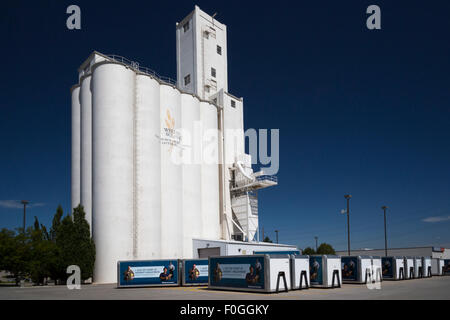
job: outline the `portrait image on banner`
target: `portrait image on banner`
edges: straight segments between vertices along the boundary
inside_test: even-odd
[[[208,260],[203,260],[197,259],[199,260],[186,260],[184,263],[184,282],[187,284],[208,284]]]
[[[310,280],[311,284],[316,284],[320,285],[323,284],[323,271],[322,273],[323,267],[323,260],[322,256],[314,256],[310,257]]]
[[[224,287],[251,288],[256,289],[264,289],[264,257],[244,257],[222,258],[218,257],[216,258],[210,258],[210,282],[211,286]]]
[[[450,259],[445,259],[444,262],[443,274],[446,275],[450,275]]]
[[[358,277],[358,270],[357,265],[358,259],[355,257],[343,257],[341,258],[342,272],[342,278],[345,280],[350,280],[357,281]]]
[[[393,258],[391,257],[383,257],[382,260],[382,274],[384,278],[393,278],[394,276],[393,262]]]

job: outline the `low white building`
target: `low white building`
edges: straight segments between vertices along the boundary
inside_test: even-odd
[[[388,248],[387,253],[388,256],[411,256],[428,257],[446,259],[450,259],[450,249],[446,248],[429,246],[427,247],[421,247],[399,248]],[[385,249],[361,249],[357,250],[351,250],[351,255],[372,256],[385,256]],[[347,256],[349,252],[345,251],[337,251],[336,254],[343,256]]]

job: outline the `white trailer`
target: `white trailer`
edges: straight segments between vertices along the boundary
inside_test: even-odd
[[[310,276],[309,259],[308,255],[303,256],[291,255],[290,261],[291,271],[290,269],[291,277],[291,288],[300,290],[309,288],[310,284]]]
[[[431,259],[432,275],[435,276],[441,276],[443,275],[444,265],[444,260],[439,258],[433,258]]]
[[[209,271],[208,288],[226,290],[273,293],[283,291],[287,291],[291,288],[290,283],[290,259],[289,255],[279,255],[275,256],[263,255],[240,255],[236,256],[215,256],[209,257]]]
[[[334,288],[340,288],[342,281],[341,258],[340,256],[331,256],[323,255],[319,256],[310,256],[310,279],[311,287]]]
[[[383,257],[382,260],[382,271],[383,279],[386,280],[403,280],[405,279],[404,266],[404,257],[398,256],[394,256],[392,257]]]
[[[380,256],[372,256],[372,279],[376,282],[382,282],[382,261]]]
[[[423,276],[422,259],[422,257],[414,257],[414,274],[415,278],[422,278]]]
[[[344,283],[366,283],[372,281],[372,256],[341,256],[342,281]]]
[[[432,277],[432,270],[431,261],[431,257],[422,257],[422,261],[423,277]]]

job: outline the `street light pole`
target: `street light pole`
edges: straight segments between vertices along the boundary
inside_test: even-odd
[[[386,206],[382,206],[381,208],[383,209],[384,213],[384,226],[385,242],[385,255],[387,258],[387,233],[386,229],[387,231],[386,224],[386,210],[389,208]]]
[[[21,202],[24,206],[23,221],[23,231],[25,234],[26,222],[26,205],[30,202],[26,200],[22,200]]]
[[[276,239],[277,245],[279,243],[278,240],[278,234],[279,230],[275,230],[276,235]]]
[[[313,237],[315,238],[316,248],[316,252],[317,254],[318,246],[318,237],[317,236]]]
[[[349,211],[349,203],[352,196],[350,195],[346,195],[344,196],[347,201],[347,220],[348,238],[348,256],[350,256],[350,228]]]

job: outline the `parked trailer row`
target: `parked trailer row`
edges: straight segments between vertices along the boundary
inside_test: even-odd
[[[397,256],[387,257],[365,256],[348,256],[316,255],[310,256],[294,254],[253,254],[255,255],[223,256],[211,257],[207,259],[189,259],[181,260],[175,259],[140,261],[119,261],[117,265],[117,286],[121,288],[126,287],[173,286],[194,286],[202,285],[214,289],[271,293],[292,290],[303,290],[311,287],[326,288],[340,288],[342,283],[351,283],[364,284],[378,282],[385,280],[401,280],[423,278],[450,274],[450,260],[446,260],[427,257],[407,257]]]

